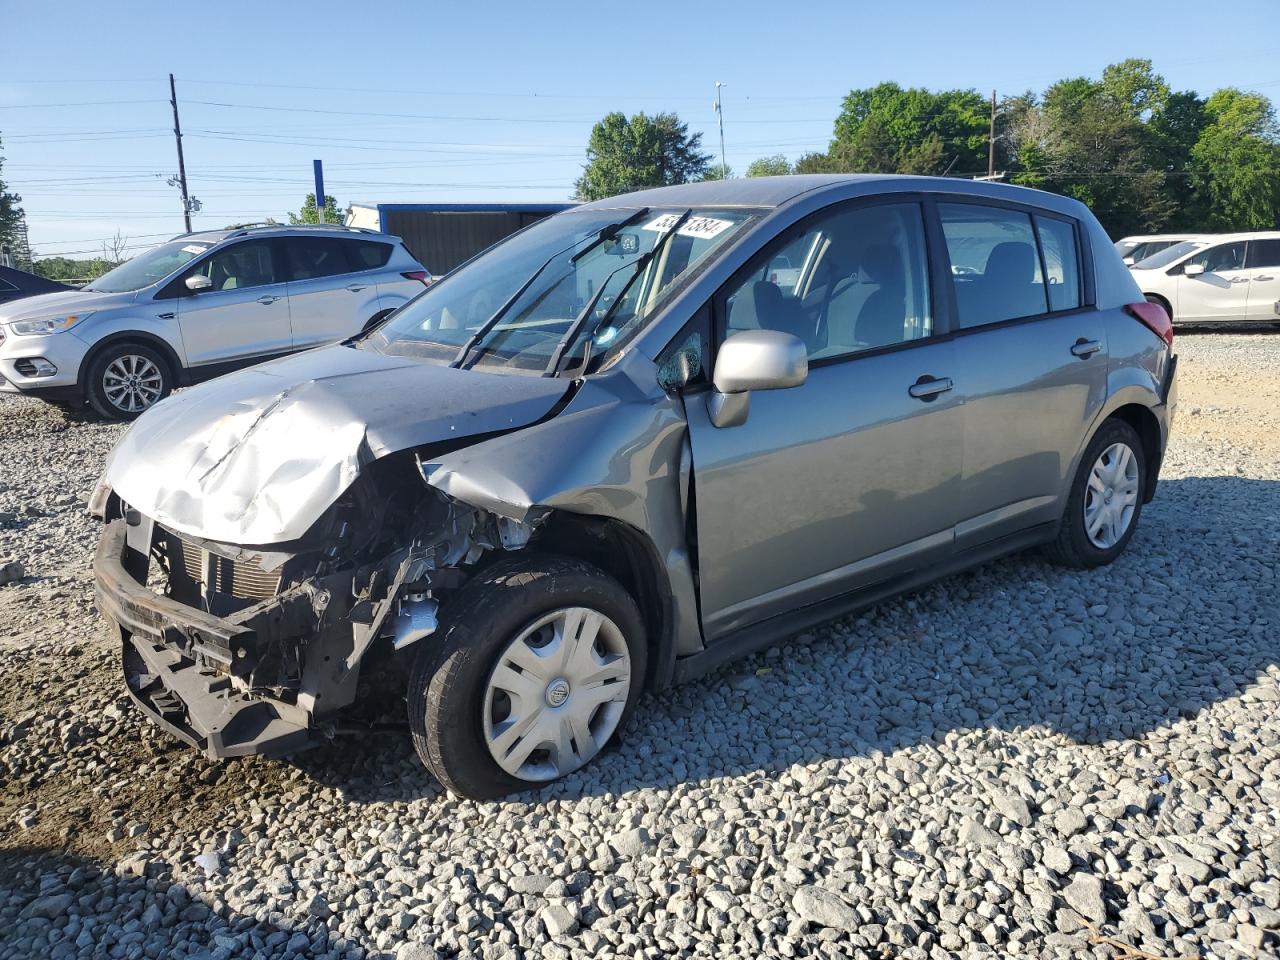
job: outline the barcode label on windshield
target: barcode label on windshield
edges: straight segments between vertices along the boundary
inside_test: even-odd
[[[732,221],[705,217],[692,217],[677,230],[677,235],[703,239],[710,239],[732,226]],[[645,225],[641,229],[664,233],[672,228],[680,218],[681,214],[667,214],[658,217]]]

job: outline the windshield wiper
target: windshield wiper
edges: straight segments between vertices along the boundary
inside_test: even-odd
[[[687,209],[657,241],[652,249],[631,264],[627,264],[610,273],[591,300],[575,318],[569,328],[558,342],[542,375],[552,377],[558,374],[568,351],[586,324],[613,276],[628,266],[635,267],[632,274],[592,328],[588,338],[584,358],[584,366],[590,359],[590,344],[597,332],[610,317],[635,281],[644,271],[669,240],[693,214],[693,209]]]
[[[557,251],[537,268],[534,272],[499,308],[495,313],[482,323],[463,345],[450,363],[451,367],[461,367],[471,351],[502,319],[550,264],[576,245],[580,241],[575,241],[569,246]],[[571,258],[570,263],[573,264],[592,250],[615,236],[619,230],[648,214],[650,208],[644,207],[620,222],[607,225],[600,230],[596,238],[586,247]]]

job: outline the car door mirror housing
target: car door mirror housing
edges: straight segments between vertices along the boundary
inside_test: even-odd
[[[212,289],[212,283],[209,277],[200,274],[195,274],[185,279],[184,286],[191,292],[196,293],[206,291]]]
[[[806,346],[798,337],[784,332],[760,329],[740,332],[727,338],[721,346],[715,363],[713,382],[717,391],[726,394],[743,393],[755,390],[783,389],[802,385],[807,377],[808,367]]]
[[[808,370],[807,349],[798,337],[784,332],[767,330],[748,330],[729,336],[719,348],[713,375],[714,390],[708,396],[708,408],[713,424],[718,427],[735,426],[745,422],[749,407],[750,391],[783,389],[798,386],[806,382]]]
[[[1206,271],[1204,265],[1199,263],[1190,263],[1185,266],[1183,272],[1185,276],[1192,277],[1198,276],[1204,274]]]

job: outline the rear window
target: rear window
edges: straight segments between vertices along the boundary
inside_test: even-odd
[[[1037,215],[1035,220],[1047,277],[1050,309],[1054,311],[1079,308],[1081,302],[1079,262],[1074,228],[1070,222]]]
[[[286,240],[288,271],[288,280],[297,281],[320,278],[350,272],[352,267],[348,265],[345,248],[348,241],[325,237],[297,237]]]
[[[942,204],[938,206],[951,267],[960,328],[968,328],[1045,313],[1048,308],[1035,231],[1030,216],[1023,212],[974,204]]]
[[[389,261],[392,250],[392,244],[371,241],[357,240],[343,240],[342,243],[346,246],[348,258],[352,269],[357,271],[382,267]]]

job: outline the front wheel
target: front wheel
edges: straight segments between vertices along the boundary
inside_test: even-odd
[[[646,639],[643,621],[634,600],[618,582],[593,565],[567,558],[534,555],[496,564],[464,587],[445,608],[441,644],[423,646],[417,655],[409,681],[409,722],[418,756],[448,790],[473,799],[491,799],[556,780],[587,765],[621,728],[641,694],[646,668]]]
[[[102,417],[113,420],[132,420],[171,392],[173,385],[173,374],[168,362],[158,351],[146,345],[135,343],[120,343],[109,346],[94,358],[88,371],[87,392],[91,406]]]
[[[1057,540],[1047,548],[1050,559],[1065,566],[1086,569],[1110,563],[1125,549],[1135,530],[1141,511],[1146,479],[1146,461],[1140,437],[1131,425],[1121,420],[1113,419],[1104,422],[1084,453],[1071,489]]]

